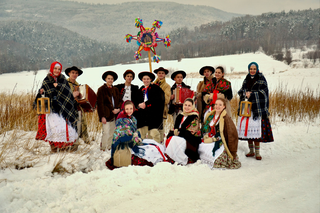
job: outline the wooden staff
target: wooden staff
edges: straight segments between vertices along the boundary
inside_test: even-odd
[[[149,68],[151,73],[152,73],[152,69],[151,60],[150,50],[148,51],[149,63]]]

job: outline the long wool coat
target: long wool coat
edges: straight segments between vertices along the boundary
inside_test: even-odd
[[[161,80],[157,79],[154,82],[154,84],[158,85],[163,90],[165,97],[164,107],[163,118],[165,119],[167,118],[168,110],[169,110],[168,105],[170,101],[171,93],[171,88],[169,84],[168,83],[167,84],[165,79]]]
[[[112,86],[112,88],[107,88],[109,87],[105,84],[98,89],[97,96],[97,109],[100,123],[103,116],[104,117],[106,118],[107,122],[114,120],[115,120],[116,116],[112,111],[115,109],[120,109],[122,103],[122,99],[121,99],[119,90],[116,87]],[[113,107],[112,96],[114,100],[114,105]]]
[[[144,109],[138,109],[138,111],[135,115],[137,122],[138,128],[145,127],[143,126],[148,126],[150,130],[155,128],[158,129],[161,125],[163,121],[163,114],[165,98],[164,97],[164,93],[162,89],[158,86],[154,84],[149,84],[151,85],[147,88],[148,92],[148,101],[145,102],[146,108]],[[142,94],[139,99],[140,99],[140,103],[144,102],[144,91],[142,90],[146,87],[142,86],[139,90]]]

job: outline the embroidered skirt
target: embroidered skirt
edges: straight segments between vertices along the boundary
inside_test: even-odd
[[[274,140],[271,125],[269,119],[270,118],[262,118],[264,119],[258,118],[257,120],[253,120],[252,114],[250,118],[248,118],[240,116],[238,118],[237,127],[239,140],[255,140],[258,142],[273,142]]]
[[[75,142],[78,137],[78,135],[75,129],[69,124],[67,124],[66,120],[62,117],[56,113],[51,113],[46,115],[46,129],[47,135],[45,139],[48,142],[56,147],[62,148],[63,147],[70,146]]]

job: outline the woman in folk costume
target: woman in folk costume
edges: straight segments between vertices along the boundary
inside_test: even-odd
[[[200,75],[204,76],[204,80],[199,82],[197,86],[197,109],[202,122],[203,118],[203,116],[204,110],[206,106],[205,102],[204,102],[202,93],[204,90],[206,86],[211,80],[213,76],[212,75],[215,71],[215,69],[211,66],[203,66],[199,71]]]
[[[231,82],[230,82],[224,78],[224,74],[225,72],[223,67],[222,66],[218,66],[215,70],[214,74],[215,76],[206,86],[203,92],[203,98],[207,105],[206,106],[204,112],[205,110],[204,117],[205,117],[207,113],[214,109],[215,102],[218,97],[227,99],[226,100],[226,110],[230,117],[232,116],[231,111],[231,107],[229,102],[232,98],[233,97],[231,85]]]
[[[72,91],[75,99],[80,95],[79,91],[75,91],[75,88],[81,85],[75,80],[81,75],[82,75],[83,71],[75,66],[71,66],[73,67],[70,67],[65,70],[65,74],[70,77],[67,80]],[[79,105],[75,106],[78,108],[78,118],[77,127],[79,138],[81,138],[83,139],[85,143],[89,144],[90,143],[87,129],[87,123],[85,115],[83,110],[81,106]],[[79,145],[79,142],[77,139],[77,143],[76,143],[73,145],[76,150],[78,145]]]
[[[153,139],[160,144],[160,134],[158,129],[161,127],[163,120],[164,100],[165,102],[164,94],[163,90],[155,84],[150,83],[155,79],[155,75],[150,72],[146,71],[139,73],[138,77],[142,81],[144,85],[139,89],[142,95],[140,98],[140,102],[138,106],[138,111],[135,116],[136,116],[138,123],[138,127],[142,137],[142,139],[145,139],[147,134],[149,139]]]
[[[50,114],[42,115],[39,119],[39,126],[36,138],[37,139],[48,141],[51,146],[52,151],[56,153],[59,148],[60,150],[71,149],[72,151],[71,147],[78,137],[77,130],[77,123],[78,113],[76,107],[75,107],[77,103],[73,96],[72,92],[69,85],[67,81],[63,75],[61,75],[62,65],[58,62],[53,62],[50,67],[50,71],[46,77],[43,81],[41,88],[37,97],[39,97],[43,94],[50,99],[50,104],[51,110]]]
[[[123,102],[129,100],[133,102],[136,108],[138,107],[140,94],[138,86],[131,83],[134,79],[135,77],[135,73],[131,70],[129,69],[124,72],[123,77],[125,79],[125,83],[119,84],[114,86],[119,89],[120,95],[120,96]]]
[[[165,144],[166,148],[166,154],[168,158],[172,163],[177,162],[178,164],[185,165],[189,163],[194,163],[199,159],[198,148],[201,141],[201,133],[199,125],[199,114],[197,110],[194,106],[194,102],[192,98],[188,98],[184,101],[183,108],[183,112],[177,116],[174,126],[174,130],[169,133],[167,137],[168,138]]]
[[[226,100],[223,98],[217,98],[215,104],[214,109],[206,115],[202,129],[203,138],[203,142],[199,146],[199,152],[200,158],[202,162],[207,164],[213,168],[220,168],[237,169],[241,167],[241,163],[239,162],[237,154],[238,142],[238,137],[237,130],[232,120],[226,111]]]
[[[113,142],[112,146],[111,157],[106,163],[107,167],[112,170],[119,167],[131,165],[136,165],[143,166],[145,165],[152,166],[161,161],[166,160],[164,156],[164,146],[153,141],[146,139],[144,141],[145,143],[142,143],[140,132],[138,131],[136,118],[132,115],[135,110],[134,103],[128,100],[122,104],[121,111],[118,116],[116,122],[116,126],[115,130],[113,134]],[[117,150],[129,150],[120,152]],[[147,143],[148,141],[152,143]]]
[[[253,62],[248,65],[249,72],[244,81],[241,88],[238,92],[240,98],[239,107],[241,102],[248,98],[248,101],[252,103],[252,110],[251,117],[245,117],[239,116],[237,126],[239,138],[241,140],[247,140],[249,146],[250,152],[245,156],[249,157],[253,157],[255,156],[257,160],[261,160],[262,158],[260,154],[260,142],[274,142],[271,125],[268,117],[269,115],[269,94],[267,82],[263,74],[259,72],[259,67],[257,63]]]
[[[165,96],[164,108],[163,115],[163,120],[162,124],[159,129],[160,135],[160,140],[161,144],[163,142],[165,133],[164,132],[163,127],[167,118],[168,112],[168,106],[170,101],[171,93],[171,89],[170,85],[166,82],[165,76],[170,72],[162,67],[159,68],[154,70],[154,72],[157,76],[157,78],[154,82],[154,84],[158,85],[163,91]]]

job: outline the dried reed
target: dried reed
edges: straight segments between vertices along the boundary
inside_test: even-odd
[[[6,168],[21,169],[31,167],[42,159],[46,158],[50,159],[51,154],[49,144],[42,141],[38,141],[34,140],[37,128],[37,116],[36,111],[33,107],[33,102],[35,97],[35,93],[19,94],[0,93],[0,126],[0,169]],[[286,86],[279,85],[276,90],[270,92],[270,120],[272,124],[278,121],[293,122],[301,121],[312,122],[319,117],[320,111],[320,93],[319,89],[315,91],[306,88],[302,90],[294,89],[289,90]],[[101,124],[98,120],[97,111],[85,114],[88,126],[89,137],[91,144],[89,145],[83,144],[80,150],[67,159],[65,159],[65,155],[71,155],[68,153],[61,153],[60,159],[54,162],[54,168],[52,172],[65,173],[69,174],[77,171],[77,162],[81,159],[86,159],[88,162],[94,160],[90,156],[92,153],[91,147],[94,146],[98,149],[98,145],[101,135]],[[232,116],[235,120],[237,116],[239,101],[239,96],[234,94],[234,97],[230,102],[232,110]],[[173,119],[169,116],[164,126],[166,132],[172,128]]]

